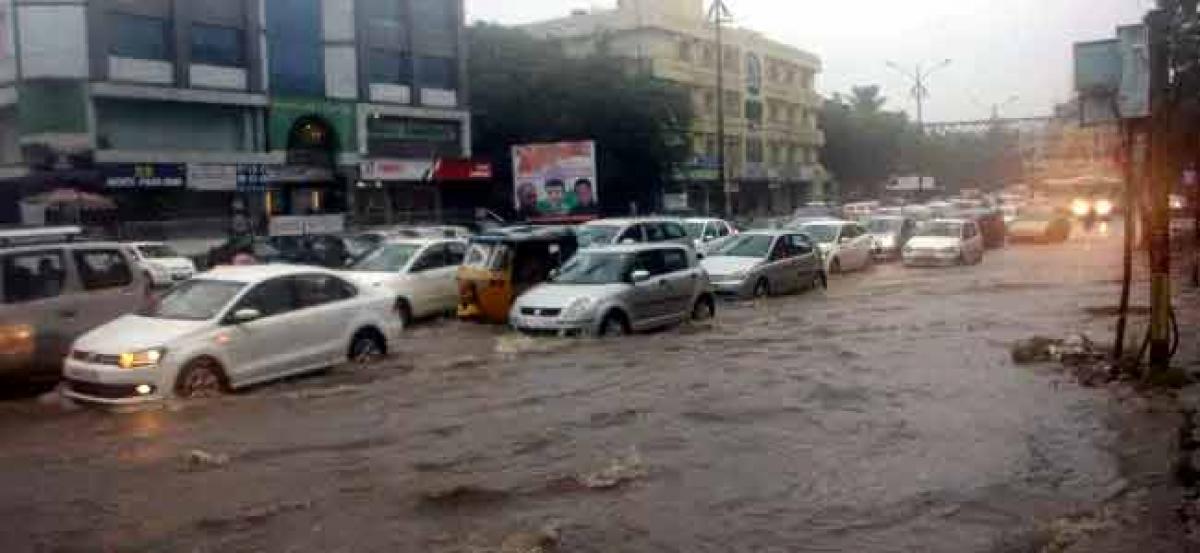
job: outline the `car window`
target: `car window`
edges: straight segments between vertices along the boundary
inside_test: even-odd
[[[95,250],[79,250],[74,252],[74,258],[83,287],[87,290],[97,290],[127,286],[131,284],[133,279],[132,271],[124,256],[117,250],[93,249]]]
[[[66,274],[64,267],[64,257],[61,251],[40,251],[6,255],[3,261],[3,286],[5,303],[13,304],[55,297],[61,294],[65,284]]]
[[[457,266],[463,264],[466,254],[467,248],[466,244],[455,242],[446,244],[447,258],[448,265]]]
[[[687,233],[683,226],[677,223],[664,223],[663,228],[664,228],[664,232],[668,240],[679,240],[687,237]]]
[[[665,229],[663,224],[659,223],[651,223],[643,225],[646,233],[646,240],[649,242],[662,242],[667,240]]]
[[[243,309],[253,309],[258,311],[263,318],[283,314],[295,310],[298,305],[293,282],[291,277],[279,277],[259,284],[245,295],[231,312],[231,314]]]
[[[316,274],[300,275],[293,278],[297,308],[313,307],[351,298],[356,294],[354,287],[339,278],[330,275]]]
[[[660,250],[639,252],[635,258],[631,270],[634,272],[642,270],[646,271],[652,276],[663,275],[666,271],[663,256]]]
[[[642,225],[632,225],[620,235],[616,242],[619,244],[628,241],[632,241],[636,243],[640,243],[644,241],[641,229]]]
[[[773,244],[769,258],[770,260],[775,261],[786,259],[792,256],[787,241],[783,239],[776,239]]]
[[[716,223],[717,231],[719,236],[722,237],[729,236],[732,232],[729,226],[726,222],[722,221]]]
[[[668,273],[682,271],[686,271],[689,266],[687,253],[681,249],[668,249],[662,251],[664,271]]]
[[[718,226],[720,226],[715,223],[710,222],[705,224],[703,229],[702,238],[707,241],[715,239],[720,236]]]
[[[787,241],[794,256],[798,256],[809,255],[814,251],[814,247],[808,239],[802,235],[787,235]]]
[[[445,248],[440,246],[433,246],[424,251],[413,265],[411,272],[421,272],[441,268],[447,266],[446,253]]]

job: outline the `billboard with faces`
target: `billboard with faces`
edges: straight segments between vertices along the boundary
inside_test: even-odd
[[[595,143],[591,141],[577,141],[514,146],[512,150],[514,184],[514,206],[519,216],[530,221],[586,219],[594,218],[599,212]]]

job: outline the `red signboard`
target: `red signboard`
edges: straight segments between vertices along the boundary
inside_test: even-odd
[[[435,179],[439,181],[491,180],[493,174],[491,164],[485,161],[479,161],[468,159],[442,159],[437,162],[435,170]]]

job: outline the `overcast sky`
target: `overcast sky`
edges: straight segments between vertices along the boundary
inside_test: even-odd
[[[759,31],[770,37],[820,55],[825,66],[817,84],[822,93],[845,91],[857,84],[881,84],[890,107],[915,112],[906,79],[884,64],[890,60],[910,67],[919,62],[929,65],[950,57],[952,64],[931,78],[926,113],[929,121],[977,119],[989,117],[991,105],[1018,95],[1018,99],[1002,110],[1002,116],[1048,115],[1055,103],[1070,99],[1072,42],[1108,38],[1115,35],[1115,26],[1138,21],[1155,0],[726,0],[739,25]],[[520,23],[560,16],[574,8],[613,7],[617,0],[466,0],[469,21]]]

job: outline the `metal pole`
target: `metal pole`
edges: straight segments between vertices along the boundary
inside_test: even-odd
[[[1119,364],[1124,356],[1124,348],[1131,289],[1136,208],[1134,174],[1133,166],[1134,162],[1134,123],[1123,119],[1120,122],[1124,153],[1123,174],[1125,184],[1123,204],[1124,204],[1123,273],[1119,312],[1115,340],[1113,348],[1113,358]]]
[[[733,214],[732,209],[732,193],[727,183],[726,164],[724,106],[725,102],[724,79],[724,56],[722,31],[724,14],[726,10],[723,0],[715,0],[711,11],[715,22],[716,55],[716,61],[717,115],[717,149],[719,177],[718,182],[725,195],[725,217],[730,220]]]
[[[918,131],[917,148],[914,165],[915,172],[918,179],[918,193],[924,192],[924,158],[925,132],[923,107],[925,90],[924,79],[921,69],[920,64],[917,64],[914,72],[915,88],[915,95],[917,106],[917,119]]]

